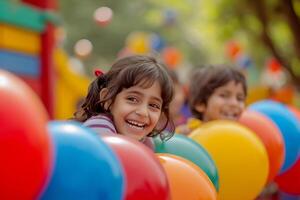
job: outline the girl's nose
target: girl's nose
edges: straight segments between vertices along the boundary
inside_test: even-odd
[[[141,106],[135,110],[135,113],[140,116],[145,117],[149,116],[148,115],[148,111],[147,106]]]

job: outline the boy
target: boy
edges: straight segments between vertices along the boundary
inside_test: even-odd
[[[194,129],[200,125],[200,121],[205,122],[216,120],[238,120],[242,113],[245,107],[245,102],[247,94],[247,86],[245,76],[239,71],[231,67],[220,65],[208,66],[202,68],[198,68],[194,70],[190,79],[189,98],[189,103],[193,116],[197,119],[190,119],[187,124],[176,128],[176,132],[185,134],[189,134]]]

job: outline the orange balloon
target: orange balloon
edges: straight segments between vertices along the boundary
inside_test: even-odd
[[[217,200],[217,194],[214,186],[211,182],[207,175],[196,165],[190,161],[180,157],[174,155],[162,153],[157,154],[162,165],[166,172],[170,187],[172,200],[180,200],[184,199],[193,200]]]
[[[267,151],[269,162],[269,173],[268,177],[267,182],[271,182],[275,177],[278,173],[283,163],[285,154],[285,150],[284,141],[281,133],[278,127],[269,119],[263,115],[259,113],[254,111],[246,110],[238,121],[253,131],[260,139],[263,143]]]
[[[180,63],[182,59],[182,55],[180,51],[174,47],[168,47],[164,49],[162,55],[165,63],[168,67],[172,69],[176,68],[176,66]]]
[[[293,106],[288,106],[288,108],[295,116],[299,122],[300,124],[300,110],[297,108]]]

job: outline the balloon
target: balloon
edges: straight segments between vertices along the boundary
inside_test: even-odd
[[[246,69],[252,66],[253,63],[252,62],[251,58],[249,56],[242,54],[238,54],[237,59],[238,66],[239,66],[244,69]]]
[[[54,171],[48,186],[40,199],[95,199],[118,200],[122,198],[124,194],[124,184],[125,180],[123,170],[116,156],[110,148],[102,141],[89,129],[80,125],[79,123],[71,122],[61,122],[58,121],[49,123],[49,129],[55,144],[56,156]]]
[[[263,114],[273,121],[279,128],[284,140],[285,148],[285,159],[282,167],[281,168],[280,173],[284,172],[292,166],[296,162],[300,150],[300,146],[298,141],[300,141],[300,126],[295,117],[283,104],[269,100],[257,102],[249,106],[249,109],[259,112]]]
[[[164,169],[166,171],[171,190],[171,194],[172,200],[180,200],[184,199],[193,200],[217,200],[217,194],[214,186],[210,180],[207,176],[198,166],[191,162],[181,157],[169,154],[157,154]]]
[[[241,51],[241,47],[239,43],[234,41],[230,41],[232,42],[228,42],[226,48],[227,53],[230,59],[231,58],[232,60],[236,59],[236,58]]]
[[[287,193],[295,195],[300,195],[300,159],[298,159],[298,161],[289,169],[285,172],[276,177],[275,180],[278,185],[279,189]]]
[[[154,50],[159,52],[160,51],[164,48],[165,44],[164,40],[157,34],[153,33],[155,34],[151,34],[150,36],[150,40],[151,48]]]
[[[266,149],[268,154],[269,164],[269,169],[268,182],[271,182],[275,177],[279,171],[283,163],[284,159],[285,151],[284,142],[280,131],[276,125],[269,119],[263,115],[259,113],[254,111],[246,110],[244,112],[239,120],[239,122],[252,130],[260,139],[263,143]]]
[[[48,116],[42,104],[34,92],[22,81],[11,73],[1,70],[0,71],[0,153],[0,199],[36,199],[46,182],[51,170],[51,164],[53,159],[52,152],[52,144],[46,128]]]
[[[298,123],[300,123],[300,110],[297,108],[293,106],[288,106],[289,111],[291,111],[294,115],[296,118]]]
[[[164,19],[164,24],[168,26],[171,26],[175,24],[177,20],[177,15],[178,15],[176,11],[173,9],[167,8],[169,9],[164,10],[163,13],[164,18],[163,21]]]
[[[275,58],[270,58],[267,62],[267,69],[272,73],[276,73],[280,71],[281,71],[281,65],[277,59]]]
[[[125,171],[126,183],[125,200],[154,200],[161,200],[170,199],[170,192],[167,177],[163,169],[154,153],[147,147],[141,143],[132,139],[116,134],[110,135],[104,134],[99,135],[115,152],[119,158]]]
[[[275,90],[275,88],[271,93],[269,98],[275,101],[280,102],[286,104],[292,104],[292,103],[294,99],[293,99],[295,95],[295,91],[294,86],[288,85],[284,86],[283,86]]]
[[[129,50],[133,52],[134,53],[143,54],[148,53],[150,49],[150,45],[149,38],[148,34],[143,32],[134,32],[130,33],[126,40],[126,44]]]
[[[162,56],[165,63],[169,68],[174,69],[176,66],[177,65],[181,62],[182,58],[182,54],[177,48],[173,47],[168,47],[164,49],[162,53]]]
[[[266,150],[259,138],[249,129],[235,122],[218,120],[214,121],[208,122],[196,129],[190,134],[190,137],[202,145],[209,153],[216,164],[219,173],[220,181],[219,183],[220,187],[218,195],[218,199],[227,200],[227,199],[234,200],[247,200],[254,199],[261,191],[265,185],[268,174],[268,158]]]
[[[175,134],[172,138],[164,142],[159,139],[158,137],[154,138],[155,148],[155,152],[158,153],[167,153],[176,155],[184,158],[192,162],[202,169],[210,179],[212,183],[213,183],[217,190],[219,189],[219,179],[217,169],[213,160],[212,160],[210,156],[204,148],[192,139],[180,134]]]

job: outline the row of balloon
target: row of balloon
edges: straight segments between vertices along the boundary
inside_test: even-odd
[[[177,182],[171,184],[171,192],[177,191],[175,195],[192,199],[214,199],[213,191],[217,191],[217,199],[254,199],[262,192],[265,187],[274,182],[279,185],[280,195],[296,198],[300,198],[300,111],[290,106],[288,107],[276,102],[269,100],[253,103],[244,113],[238,123],[227,121],[215,121],[206,123],[195,130],[187,137],[181,134],[177,134],[166,142],[161,142],[157,137],[155,140],[155,151],[159,153],[167,153],[179,156],[194,163],[209,179],[212,184],[202,182],[202,186],[196,178],[200,174],[194,171],[194,175],[189,176],[178,173],[173,178],[181,181],[180,190]],[[200,194],[193,191],[200,187],[204,188]],[[190,180],[184,180],[185,177]],[[189,182],[190,185],[185,184]]]
[[[162,153],[156,154],[143,144],[120,135],[104,135],[98,136],[91,130],[82,126],[78,123],[72,122],[54,121],[50,122],[45,110],[38,98],[27,85],[14,75],[4,71],[0,71],[0,90],[1,94],[0,109],[0,155],[1,162],[0,171],[0,199],[96,199],[117,200],[126,199],[130,200],[141,199],[149,200],[156,199],[160,200],[171,199],[182,199],[184,194],[190,194],[194,199],[200,195],[204,199],[216,199],[216,192],[209,179],[200,169],[189,161],[173,155]],[[190,183],[197,183],[193,190],[186,188]]]
[[[300,116],[298,111],[291,107],[287,108],[280,104],[270,101],[259,102],[251,105],[249,110],[243,115],[240,122],[251,129],[234,122],[218,121],[206,123],[196,130],[188,137],[178,134],[166,142],[162,142],[158,137],[154,139],[155,154],[144,145],[119,135],[103,135],[99,138],[90,130],[74,122],[49,122],[45,110],[36,96],[26,85],[17,78],[6,72],[0,71],[0,91],[2,95],[0,103],[0,126],[1,160],[3,164],[0,168],[1,179],[0,184],[2,188],[0,194],[1,199],[32,199],[38,197],[42,199],[155,199],[208,199],[254,199],[266,184],[274,180],[278,183],[280,190],[292,195],[300,195],[299,162],[299,122]]]
[[[139,31],[134,31],[129,34],[126,39],[125,46],[120,52],[119,51],[118,57],[123,57],[128,55],[137,54],[144,54],[153,53],[160,54],[162,59],[168,67],[172,68],[173,69],[179,66],[183,58],[183,55],[181,51],[177,48],[173,46],[167,46],[166,42],[165,41],[159,34],[155,33],[151,33]]]

